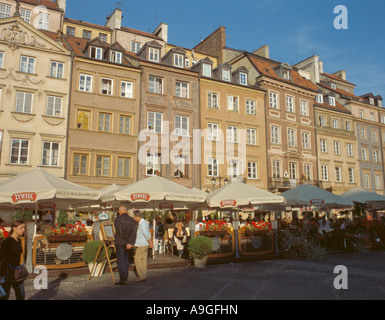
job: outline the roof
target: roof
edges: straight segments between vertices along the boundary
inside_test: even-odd
[[[163,39],[151,33],[146,32],[122,26],[121,29],[123,31],[133,33],[138,35],[142,35],[143,36],[152,38],[158,40],[163,41]]]
[[[68,18],[65,18],[64,22],[66,22],[80,25],[92,28],[93,28],[101,29],[109,32],[113,31],[108,27],[91,23],[85,22],[81,20],[77,20]]]
[[[336,105],[335,106],[331,106],[331,105],[325,103],[321,103],[315,102],[314,105],[315,107],[319,107],[335,111],[339,112],[348,113],[346,114],[351,114],[351,112],[336,101]]]
[[[337,76],[330,74],[326,73],[322,73],[323,76],[324,74],[324,76],[337,81],[344,82],[344,83],[356,86],[356,85],[341,78]]]
[[[310,90],[314,91],[318,91],[318,87],[310,81],[301,76],[295,67],[291,70],[291,75],[292,79],[290,80],[284,79],[277,74],[275,69],[281,65],[282,63],[269,59],[252,54],[248,53],[245,53],[251,62],[255,67],[261,75],[269,77],[289,84],[294,85]]]
[[[51,10],[62,11],[62,9],[60,9],[56,1],[48,0],[20,0],[20,2],[29,4],[37,6],[44,6]]]
[[[332,88],[324,84],[320,83],[319,84],[320,86],[337,93],[341,95],[344,95],[356,100],[360,101],[358,102],[368,103],[367,99],[355,95],[342,89],[337,88],[335,89]]]

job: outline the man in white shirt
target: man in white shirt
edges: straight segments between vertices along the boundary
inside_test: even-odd
[[[136,248],[135,258],[134,258],[137,275],[137,279],[134,281],[145,281],[147,277],[147,265],[148,247],[153,248],[153,243],[151,238],[151,234],[149,229],[149,225],[143,218],[143,213],[140,211],[134,211],[134,219],[138,224],[135,246]]]

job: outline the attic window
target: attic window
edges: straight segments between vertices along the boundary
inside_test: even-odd
[[[374,105],[374,99],[373,98],[369,98],[369,103],[372,105]]]
[[[98,47],[91,47],[90,50],[90,57],[93,58],[100,60],[102,60],[103,56],[103,49]]]
[[[159,62],[159,50],[154,48],[149,48],[149,59],[150,61]]]
[[[283,73],[282,74],[284,79],[290,80],[290,71],[288,70],[283,70]]]
[[[381,107],[382,109],[383,105],[381,100],[380,100],[378,100],[378,107]]]
[[[230,70],[228,69],[222,69],[222,80],[226,81],[230,81]]]
[[[332,89],[336,89],[337,88],[336,85],[337,84],[331,83],[331,87]]]
[[[239,83],[242,85],[247,85],[248,83],[247,78],[247,74],[242,72],[240,72],[239,77]]]
[[[174,66],[183,68],[184,66],[184,62],[183,60],[184,56],[180,54],[174,54]]]
[[[211,77],[211,65],[206,63],[204,63],[203,66],[203,76],[210,77]]]
[[[322,94],[318,94],[316,98],[316,102],[319,103],[323,103],[323,95]]]
[[[334,106],[335,106],[335,97],[333,97],[329,96],[329,105]]]
[[[122,62],[122,53],[120,52],[115,51],[111,51],[110,56],[110,61],[112,62],[121,64]]]

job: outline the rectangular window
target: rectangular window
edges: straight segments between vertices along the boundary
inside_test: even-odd
[[[364,119],[364,111],[363,110],[359,110],[359,118]]]
[[[288,129],[288,145],[292,147],[296,147],[296,134],[295,130],[291,129]]]
[[[163,79],[158,77],[150,76],[149,79],[149,91],[150,93],[163,94]]]
[[[113,93],[113,80],[111,79],[105,78],[101,78],[101,94],[106,95],[112,95]]]
[[[219,109],[218,100],[218,93],[213,92],[209,92],[208,95],[208,108]]]
[[[97,156],[96,159],[96,174],[94,174],[98,177],[109,177],[110,175],[110,156]]]
[[[240,72],[239,76],[241,86],[242,85],[247,85],[248,83],[247,74],[242,72]]]
[[[320,149],[322,153],[327,153],[327,141],[323,139],[321,139],[320,142]]]
[[[149,176],[153,176],[157,175],[160,176],[160,172],[161,168],[160,163],[160,154],[152,153],[147,153],[146,166],[146,175]]]
[[[246,114],[251,115],[256,115],[256,102],[254,100],[250,100],[246,99]]]
[[[208,123],[208,127],[209,131],[208,136],[208,140],[213,141],[218,141],[218,124],[214,123]]]
[[[371,140],[373,141],[377,141],[377,131],[374,129],[372,129],[371,132]]]
[[[219,173],[218,169],[218,159],[214,158],[209,158],[208,161],[208,176],[212,177],[216,177],[220,176],[217,174]]]
[[[321,168],[321,180],[324,181],[328,181],[328,166],[326,165],[322,165]]]
[[[379,163],[379,152],[377,151],[373,151],[373,162],[377,163],[378,161]]]
[[[129,116],[121,115],[119,119],[119,133],[122,134],[129,134],[132,132],[130,131],[131,125],[131,117]]]
[[[141,48],[141,44],[138,42],[132,41],[131,46],[131,52],[136,53],[138,53],[139,52]]]
[[[354,183],[355,179],[354,181],[354,170],[353,168],[349,168],[348,171],[348,175],[349,183]]]
[[[234,96],[228,96],[228,111],[231,111],[238,112],[239,106],[239,98]]]
[[[360,138],[364,140],[365,138],[366,140],[366,129],[364,127],[360,127]]]
[[[234,126],[228,126],[227,131],[227,142],[234,143],[238,143],[238,127]]]
[[[305,177],[304,177],[306,181],[311,181],[312,177],[312,174],[311,165],[304,165],[304,173]]]
[[[99,131],[108,132],[110,132],[111,128],[111,119],[112,115],[108,113],[99,113],[99,125],[98,127]]]
[[[367,150],[366,149],[362,149],[361,153],[362,157],[363,162],[364,161],[365,161],[369,160],[367,158]]]
[[[60,97],[48,96],[47,99],[47,104],[46,115],[51,116],[59,117],[61,116],[62,102],[62,98]]]
[[[24,165],[28,164],[29,148],[29,140],[19,139],[12,139],[11,142],[11,153],[10,162],[11,164]]]
[[[133,98],[133,82],[123,81],[121,81],[121,97],[129,98]]]
[[[153,132],[160,134],[162,133],[163,115],[162,113],[152,112],[148,112],[147,129],[148,131]]]
[[[174,134],[180,136],[188,137],[189,135],[189,117],[176,115],[175,117],[174,130]]]
[[[184,66],[184,56],[180,54],[174,54],[174,66],[183,68]]]
[[[286,111],[289,112],[293,113],[294,111],[294,98],[290,96],[286,96]]]
[[[231,73],[230,75],[230,70],[228,69],[222,69],[222,80],[226,81],[230,81],[231,78],[230,77]]]
[[[77,114],[77,128],[79,129],[90,130],[90,124],[91,112],[87,110],[78,109]]]
[[[159,50],[154,48],[149,48],[149,60],[155,62],[159,62]]]
[[[24,113],[32,113],[32,105],[33,95],[32,93],[22,92],[17,92],[16,107],[15,111],[17,112]]]
[[[118,156],[117,165],[117,176],[120,178],[130,178],[131,176],[131,158],[119,157]]]
[[[385,124],[385,115],[381,115],[381,124]]]
[[[309,139],[310,134],[307,132],[302,132],[302,148],[305,149],[310,149],[310,137]]]
[[[272,168],[273,170],[273,178],[280,178],[281,176],[281,162],[276,160],[275,161],[274,159]]]
[[[382,188],[382,176],[380,175],[376,175],[375,178],[376,190],[381,190]]]
[[[95,59],[102,60],[103,58],[103,49],[98,47],[91,47],[90,50],[90,57]]]
[[[111,62],[121,64],[122,62],[122,53],[120,52],[115,51],[111,51],[110,54],[110,60]]]
[[[339,129],[339,126],[338,119],[332,119],[332,127],[335,129]]]
[[[91,92],[92,90],[92,82],[93,78],[91,75],[81,74],[80,73],[79,80],[79,90],[82,91],[87,92]]]
[[[364,174],[363,177],[363,183],[364,189],[370,189],[370,179],[368,174]]]
[[[335,170],[335,181],[338,182],[342,182],[342,168],[340,167],[336,167]]]
[[[280,142],[280,131],[279,127],[273,126],[271,128],[271,142],[274,144],[279,144]]]
[[[175,88],[175,93],[176,97],[187,98],[189,98],[189,84],[184,82],[176,81]]]
[[[20,12],[20,16],[25,22],[30,23],[31,21],[31,10],[23,9],[21,7]]]
[[[351,157],[352,155],[353,157],[353,144],[347,144],[347,155]]]
[[[84,154],[74,154],[73,161],[73,175],[78,176],[80,175],[83,176],[87,175],[88,167],[88,155]]]
[[[21,72],[32,74],[34,73],[35,65],[35,58],[23,56],[21,56],[20,71]]]
[[[42,167],[43,166],[58,166],[59,164],[59,148],[60,144],[56,142],[43,142]]]
[[[203,76],[207,77],[211,77],[211,74],[212,66],[209,64],[204,63],[203,66]]]
[[[66,34],[69,36],[75,36],[76,32],[76,29],[73,27],[67,26]]]
[[[323,127],[327,126],[326,125],[325,117],[323,116],[319,116],[319,125]]]
[[[323,103],[323,95],[322,94],[318,94],[316,98],[316,102],[319,103]]]
[[[248,179],[252,179],[254,180],[258,179],[258,163],[256,162],[248,162]]]
[[[99,33],[99,39],[103,42],[107,42],[107,34],[101,33]]]
[[[11,16],[11,7],[10,5],[2,4],[0,6],[0,18],[6,18]]]
[[[278,109],[278,94],[274,92],[270,92],[270,108],[277,109]]]
[[[0,69],[3,69],[4,67],[4,52],[0,52]]]
[[[339,155],[341,154],[340,142],[334,142],[334,154]]]
[[[228,175],[231,177],[242,177],[243,175],[243,162],[240,160],[229,160],[228,171]]]
[[[302,116],[309,116],[308,102],[309,101],[301,100],[300,105],[300,112]]]
[[[335,97],[329,97],[329,105],[334,106],[335,106]]]
[[[83,37],[85,39],[91,39],[92,35],[92,32],[88,30],[83,30],[82,38]]]
[[[177,155],[176,155],[174,159],[174,177],[179,178],[188,178],[188,160],[187,156]]]
[[[250,145],[257,145],[257,136],[256,129],[253,129],[247,128],[247,144]]]
[[[346,130],[348,131],[352,131],[351,121],[350,123],[350,121],[346,121]]]
[[[297,164],[294,162],[290,162],[289,165],[289,175],[290,179],[297,179]]]
[[[57,62],[52,61],[51,63],[50,70],[50,76],[56,78],[63,79],[64,65],[63,63]]]
[[[38,29],[44,30],[48,30],[49,28],[49,15],[45,13],[39,13],[39,16]]]

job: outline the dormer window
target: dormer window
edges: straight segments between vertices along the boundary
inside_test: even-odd
[[[174,54],[174,66],[183,68],[184,66],[184,56],[180,54]]]
[[[374,105],[374,99],[373,98],[369,98],[369,103],[372,105]]]
[[[331,87],[332,89],[336,89],[337,88],[336,85],[337,84],[331,83]]]
[[[318,94],[316,98],[316,102],[319,103],[323,103],[323,95],[322,94]]]
[[[151,48],[149,48],[149,60],[155,62],[159,62],[159,49]]]
[[[230,70],[228,69],[222,69],[222,80],[226,81],[230,81]]]
[[[203,76],[210,77],[211,77],[211,74],[212,68],[210,64],[204,63],[203,66]]]
[[[102,60],[103,56],[103,49],[98,47],[91,47],[90,50],[90,57],[93,58],[100,60]]]
[[[190,67],[190,60],[187,56],[185,59],[185,67],[188,68]]]
[[[381,100],[380,100],[378,100],[378,107],[381,107],[382,109],[383,105]]]
[[[240,72],[239,77],[239,83],[242,85],[246,85],[248,84],[247,75],[246,73]]]
[[[122,62],[122,53],[120,52],[115,51],[111,51],[110,56],[110,61],[112,62],[121,64]]]
[[[283,78],[289,80],[290,80],[290,71],[286,70],[284,70],[283,73]]]
[[[333,97],[329,96],[329,105],[331,106],[335,106],[335,97]]]

